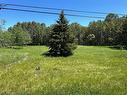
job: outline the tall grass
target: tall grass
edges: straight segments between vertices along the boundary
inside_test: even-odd
[[[73,56],[65,57],[46,57],[42,55],[46,50],[47,52],[47,48],[42,46],[27,46],[29,47],[24,47],[21,49],[14,49],[0,48],[0,95],[126,95],[127,93],[127,51],[125,50],[117,50],[106,47],[82,46],[77,46],[79,47],[75,50],[75,54]]]

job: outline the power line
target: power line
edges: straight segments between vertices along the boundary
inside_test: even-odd
[[[110,13],[106,12],[108,13],[104,12],[100,12],[86,11],[77,10],[67,9],[63,9],[57,8],[45,7],[33,6],[29,6],[16,4],[2,4],[0,5],[9,6],[15,6],[20,7],[33,8],[45,9],[56,10],[61,10],[75,12],[85,13],[96,14],[102,14],[106,15],[104,14],[115,13],[113,12],[108,12]],[[114,14],[122,15],[123,16],[127,14],[124,14],[120,13],[116,13]]]
[[[20,11],[27,12],[39,13],[46,14],[59,15],[59,13],[52,12],[38,11],[29,10],[19,9],[15,8],[17,9],[13,8],[9,8],[1,7],[1,9],[10,10]],[[104,19],[104,17],[90,16],[82,15],[68,14],[64,14],[67,16],[80,17],[91,18]]]

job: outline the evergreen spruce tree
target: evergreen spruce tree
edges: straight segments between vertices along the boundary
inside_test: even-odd
[[[61,11],[60,16],[59,14],[59,19],[58,19],[56,24],[54,25],[52,30],[49,36],[49,50],[48,54],[52,56],[68,56],[72,54],[73,49],[75,49],[74,38],[70,33],[69,31],[69,27],[68,22],[64,15],[64,11]]]

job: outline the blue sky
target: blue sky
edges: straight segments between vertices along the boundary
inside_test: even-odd
[[[62,8],[71,9],[87,11],[92,11],[107,12],[111,12],[127,14],[127,0],[0,0],[0,3],[9,3],[18,4],[29,5],[38,6],[47,7]],[[18,22],[29,21],[36,21],[42,23],[44,22],[47,25],[53,24],[57,20],[57,16],[55,15],[40,14],[34,13],[21,12],[13,11],[4,10],[0,10],[0,19],[5,19],[6,21],[5,27],[8,28],[6,27],[12,26]],[[76,22],[81,24],[82,25],[87,26],[90,21],[93,21],[98,19],[92,18],[87,18],[71,17],[67,17],[70,22]],[[84,13],[85,14],[80,13],[70,12],[72,14],[82,15],[105,16],[105,15],[86,14]],[[54,12],[58,12],[60,11],[43,10],[37,10],[40,11],[47,11]],[[64,12],[67,13],[69,12]],[[32,8],[31,10],[33,10]]]

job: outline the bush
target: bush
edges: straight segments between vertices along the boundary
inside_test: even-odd
[[[12,34],[8,32],[0,32],[0,47],[8,47],[13,45],[14,43],[14,39]]]

